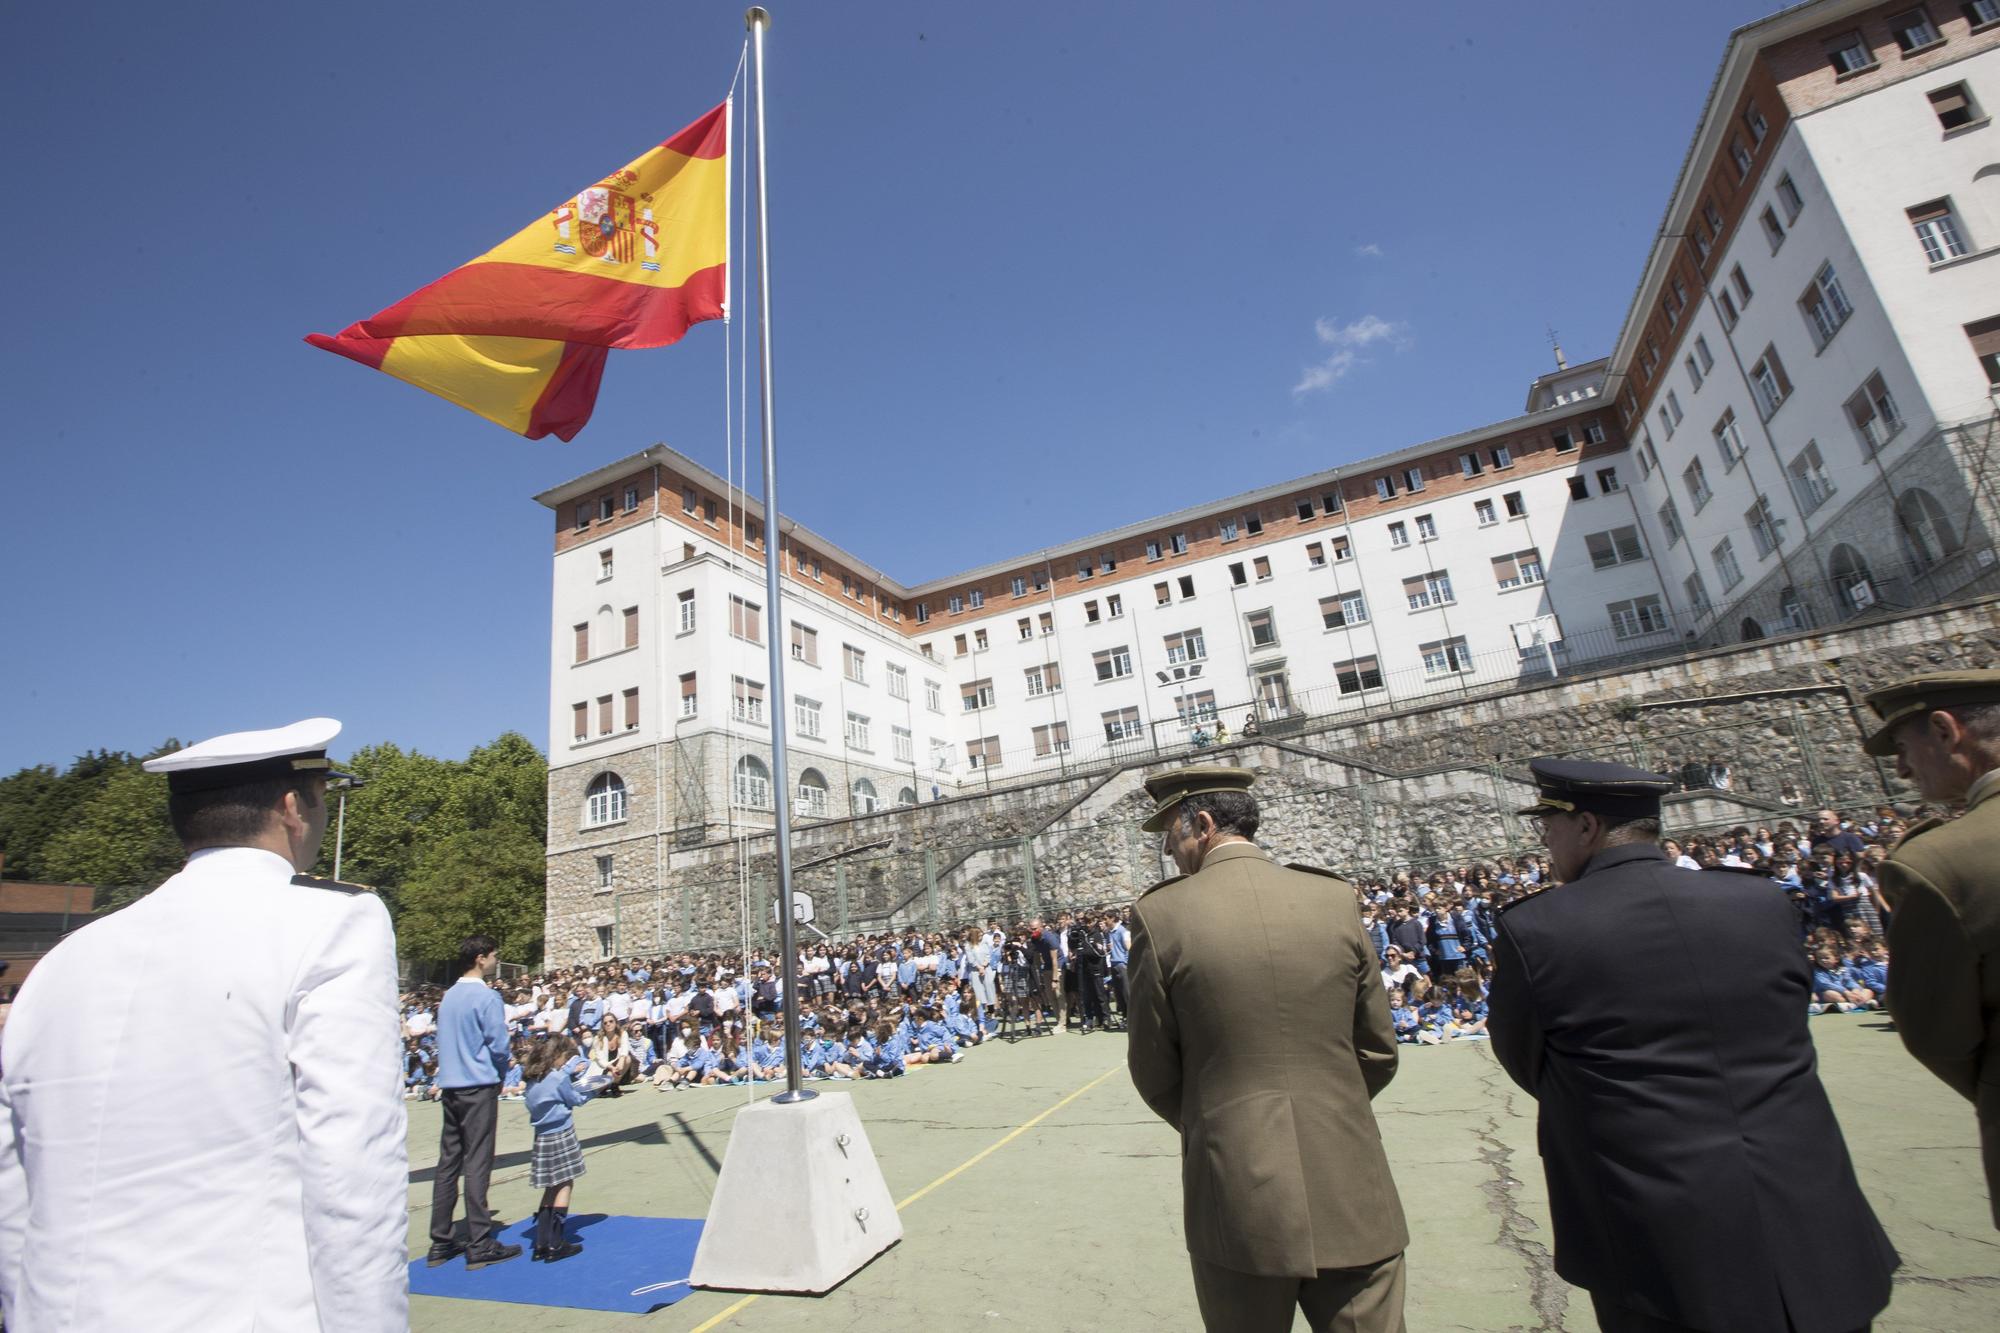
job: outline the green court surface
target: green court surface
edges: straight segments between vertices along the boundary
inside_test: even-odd
[[[699,1293],[646,1317],[414,1296],[411,1322],[416,1331],[605,1329],[638,1325],[678,1333],[723,1329],[887,1330],[978,1327],[1098,1330],[1199,1328],[1182,1239],[1177,1138],[1138,1101],[1125,1072],[1123,1036],[1070,1034],[975,1049],[960,1065],[924,1067],[895,1082],[811,1084],[852,1092],[905,1225],[904,1240],[823,1298]],[[1408,1321],[1412,1330],[1595,1330],[1587,1296],[1560,1281],[1549,1266],[1546,1194],[1534,1145],[1534,1106],[1502,1073],[1484,1042],[1406,1050],[1399,1074],[1375,1105],[1410,1223]],[[1879,1017],[1841,1016],[1813,1020],[1822,1069],[1868,1195],[1904,1259],[1892,1304],[1874,1327],[1893,1331],[2000,1329],[2000,1237],[1988,1215],[1971,1106],[1919,1069]],[[744,1089],[710,1088],[678,1093],[642,1092],[585,1106],[577,1117],[589,1172],[578,1184],[575,1212],[702,1217]],[[537,1194],[527,1182],[530,1130],[521,1104],[503,1103],[492,1203],[505,1221],[532,1213]],[[411,1255],[426,1247],[431,1168],[436,1159],[438,1108],[411,1103]],[[634,1287],[663,1275],[634,1272]]]

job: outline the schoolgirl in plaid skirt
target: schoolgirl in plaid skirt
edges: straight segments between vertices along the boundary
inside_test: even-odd
[[[568,1036],[550,1035],[534,1041],[522,1066],[527,1087],[525,1101],[535,1135],[530,1182],[544,1191],[537,1213],[533,1260],[554,1262],[579,1253],[583,1245],[564,1234],[574,1180],[586,1170],[571,1111],[595,1095],[596,1088],[579,1087],[572,1079],[568,1067],[578,1052]]]

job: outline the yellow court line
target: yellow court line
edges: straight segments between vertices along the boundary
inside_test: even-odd
[[[986,1148],[897,1203],[899,1212],[978,1163],[1084,1094],[1096,1087],[1124,1067],[1120,1064],[1105,1072],[1014,1129]],[[693,1329],[689,1333],[707,1333],[760,1298],[762,1292],[748,1295]]]

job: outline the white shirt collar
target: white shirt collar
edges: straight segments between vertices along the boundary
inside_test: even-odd
[[[261,861],[267,861],[282,869],[287,878],[297,873],[288,859],[263,848],[239,846],[204,848],[191,853],[187,863],[190,867],[199,862],[225,862],[233,866],[254,867]]]

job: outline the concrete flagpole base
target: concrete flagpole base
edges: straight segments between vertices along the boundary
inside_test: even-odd
[[[823,1091],[810,1100],[786,1105],[767,1100],[749,1105],[737,1115],[689,1278],[694,1287],[763,1292],[818,1293],[827,1292],[903,1236],[900,1219],[849,1093]]]

